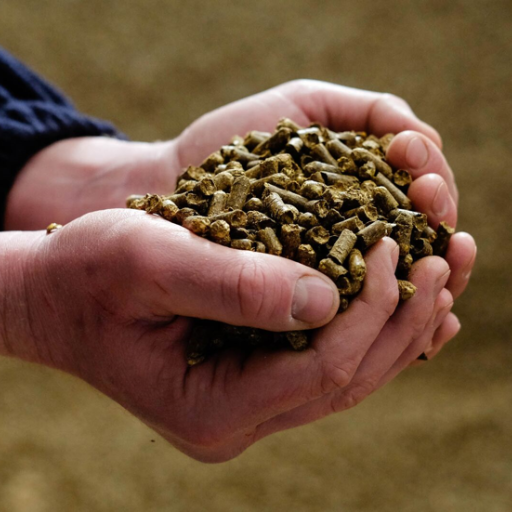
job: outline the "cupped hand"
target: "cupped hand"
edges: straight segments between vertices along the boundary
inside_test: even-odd
[[[272,131],[280,117],[289,117],[300,124],[306,125],[316,120],[335,130],[363,130],[378,134],[415,130],[440,147],[441,143],[438,133],[431,127],[417,118],[404,100],[392,95],[361,90],[313,80],[296,80],[233,103],[206,114],[193,123],[176,139],[166,142],[151,143],[129,142],[103,137],[88,137],[60,141],[41,151],[30,160],[18,176],[9,196],[6,214],[6,229],[42,229],[51,222],[66,223],[86,213],[102,209],[123,207],[127,196],[139,193],[170,193],[174,188],[177,176],[189,164],[198,164],[209,154],[228,142],[236,134],[242,135],[251,130]]]
[[[193,235],[182,228],[141,212],[116,210],[86,215],[42,241],[35,267],[45,276],[43,287],[33,278],[41,314],[37,315],[38,333],[46,332],[42,361],[79,375],[126,407],[185,453],[204,461],[228,460],[265,435],[314,420],[354,405],[412,363],[423,351],[431,358],[459,330],[458,320],[450,311],[454,299],[465,289],[477,251],[471,236],[461,232],[452,237],[445,260],[430,257],[416,262],[411,279],[419,289],[415,297],[398,307],[394,272],[397,256],[395,243],[385,238],[368,253],[368,274],[363,291],[344,314],[334,317],[337,299],[326,305],[332,285],[322,274],[285,259],[223,248]],[[393,165],[408,169],[416,179],[408,192],[416,208],[429,214],[429,221],[435,228],[442,219],[455,226],[457,193],[450,167],[442,155],[440,138],[435,130],[415,117],[405,102],[395,96],[364,91],[313,81],[294,81],[204,115],[173,141],[154,145],[88,138],[60,142],[39,153],[23,170],[11,194],[7,212],[7,227],[24,229],[42,227],[53,221],[64,223],[93,210],[122,206],[127,194],[170,191],[182,166],[196,164],[235,135],[254,129],[271,131],[279,117],[289,117],[303,125],[316,120],[336,130],[353,129],[379,134],[398,132],[386,155]],[[303,353],[272,353],[257,351],[248,358],[234,351],[217,356],[190,370],[186,365],[183,346],[191,328],[187,317],[199,317],[274,330],[289,330],[322,326],[311,348]],[[324,292],[307,292],[299,277],[311,282],[313,275],[324,281]],[[301,291],[300,309],[293,301],[295,291]],[[304,297],[324,299],[309,304]]]
[[[455,228],[457,221],[458,193],[453,172],[441,151],[442,141],[437,131],[429,125],[417,118],[405,100],[394,95],[356,89],[313,80],[296,80],[220,108],[201,117],[179,136],[171,150],[178,162],[183,165],[187,163],[199,164],[203,158],[228,141],[233,134],[243,134],[251,130],[272,131],[279,118],[287,117],[304,126],[316,121],[337,131],[350,130],[361,130],[381,136],[387,133],[397,134],[388,148],[386,158],[396,168],[407,169],[415,179],[407,192],[415,209],[428,215],[430,225],[436,229],[442,220]],[[451,272],[446,288],[456,299],[466,288],[476,257],[476,245],[470,234],[460,232],[452,236],[446,256]],[[455,315],[450,313],[434,334],[432,342],[427,348],[427,357],[432,358],[461,328]]]
[[[448,266],[441,258],[428,258],[418,263],[413,279],[419,289],[416,297],[396,310],[398,295],[394,273],[398,255],[397,245],[390,239],[381,240],[367,255],[368,273],[365,288],[346,313],[334,317],[339,302],[335,284],[317,271],[277,256],[228,249],[203,239],[159,217],[132,210],[112,210],[88,214],[49,235],[37,235],[22,266],[22,295],[13,307],[21,304],[27,320],[4,346],[15,347],[25,339],[24,347],[35,344],[31,353],[25,347],[23,357],[75,374],[110,396],[184,452],[203,461],[222,461],[236,456],[265,434],[300,424],[352,405],[387,379],[404,357],[407,363],[424,350],[451,306],[451,294],[442,290],[448,278]],[[249,355],[232,350],[215,355],[200,365],[188,369],[184,350],[191,326],[189,317],[199,317],[278,331],[320,327],[311,348],[301,353],[257,350]],[[11,316],[21,318],[23,311],[13,311]]]
[[[317,121],[335,130],[365,130],[373,134],[398,133],[388,150],[387,157],[394,166],[408,169],[415,179],[409,192],[415,208],[428,214],[431,225],[436,228],[442,219],[456,226],[458,194],[453,174],[441,151],[441,138],[436,130],[416,117],[406,101],[392,94],[372,92],[313,80],[295,80],[212,111],[195,121],[175,140],[153,144],[126,142],[108,138],[86,138],[66,140],[55,144],[40,152],[27,164],[18,177],[9,196],[6,214],[6,229],[42,229],[52,222],[66,223],[88,212],[109,208],[122,207],[128,195],[136,193],[168,193],[173,190],[177,176],[186,165],[199,163],[209,154],[228,142],[234,134],[244,134],[251,129],[272,131],[279,117],[289,117],[301,125]],[[452,273],[447,287],[456,297],[465,289],[476,255],[476,247],[470,235],[459,233],[453,237],[447,257]]]

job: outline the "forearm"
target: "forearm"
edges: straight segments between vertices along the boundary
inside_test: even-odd
[[[171,191],[180,168],[173,142],[159,143],[137,143],[102,137],[85,137],[58,142],[39,152],[25,166],[19,174],[8,196],[5,220],[5,229],[42,229],[52,222],[64,224],[88,212],[109,208],[124,207],[126,197],[133,193],[159,192],[163,193]]]

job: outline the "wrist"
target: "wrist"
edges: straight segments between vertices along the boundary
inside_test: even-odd
[[[173,141],[152,143],[128,142],[105,137],[86,137],[64,140],[51,145],[35,155],[20,172],[8,196],[5,217],[5,230],[43,229],[51,222],[65,224],[86,213],[102,209],[124,207],[127,195],[138,193],[144,194],[148,192],[165,193],[171,192],[180,169]]]
[[[33,291],[33,282],[37,275],[37,263],[40,244],[45,232],[11,232],[0,233],[0,251],[2,263],[0,271],[0,292],[3,299],[0,303],[0,355],[15,357],[32,362],[45,363],[53,358],[49,351],[43,332],[40,328],[40,315],[36,307],[37,299]]]

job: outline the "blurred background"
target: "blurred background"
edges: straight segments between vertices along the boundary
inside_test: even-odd
[[[511,237],[512,199],[512,2],[508,0],[360,0],[351,2],[302,0],[214,1],[137,0],[2,0],[0,7],[0,44],[65,90],[84,112],[111,120],[133,139],[149,141],[174,137],[203,112],[294,78],[312,78],[402,95],[419,116],[439,129],[461,190],[460,229],[473,233],[480,250],[470,287],[454,308],[464,326],[458,336],[433,362],[407,372],[353,410],[262,441],[235,460],[221,465],[202,465],[180,454],[114,403],[76,379],[46,369],[6,359],[0,360],[0,512],[215,511],[406,511],[504,512],[512,510],[512,360]]]

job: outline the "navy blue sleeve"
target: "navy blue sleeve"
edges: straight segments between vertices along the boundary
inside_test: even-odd
[[[63,94],[6,52],[0,48],[0,228],[2,228],[7,196],[18,173],[30,158],[43,148],[62,139],[85,136],[110,136],[125,139],[124,135],[119,132],[110,123],[81,114]]]

